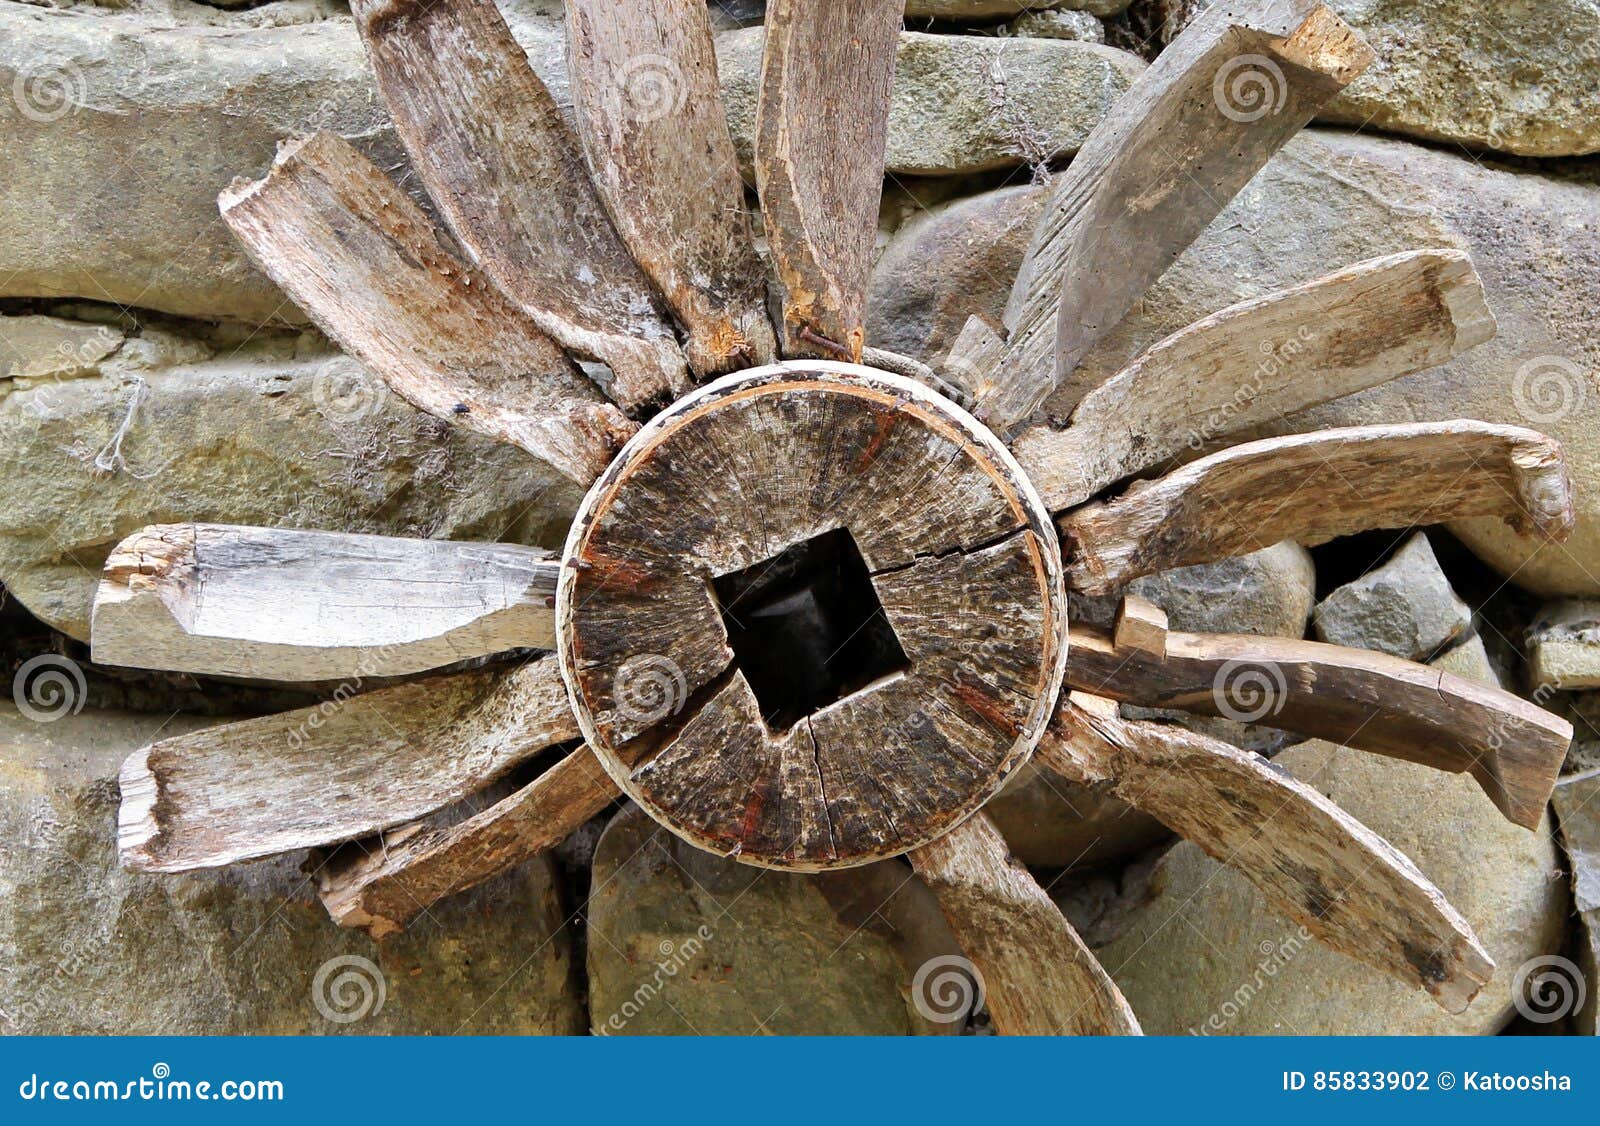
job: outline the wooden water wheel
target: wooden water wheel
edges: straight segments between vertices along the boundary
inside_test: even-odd
[[[549,848],[623,794],[688,842],[750,864],[814,871],[903,855],[937,895],[1004,1032],[1137,1032],[1138,1022],[1109,978],[981,810],[1009,774],[1030,758],[1076,783],[1107,789],[1232,864],[1322,941],[1463,1009],[1493,969],[1468,925],[1408,859],[1318,794],[1249,753],[1173,725],[1122,718],[1117,701],[1237,716],[1474,776],[1511,821],[1537,824],[1571,736],[1570,726],[1510,694],[1392,658],[1303,641],[1173,633],[1155,607],[1126,598],[1110,632],[1068,625],[1065,592],[1113,593],[1136,576],[1272,544],[1493,514],[1526,533],[1562,538],[1573,518],[1559,447],[1533,431],[1468,422],[1350,428],[1226,446],[1228,433],[1442,362],[1491,336],[1495,325],[1465,254],[1425,249],[1375,260],[1221,311],[1168,337],[1103,384],[1083,385],[1077,363],[1277,149],[1372,60],[1366,45],[1325,7],[1306,0],[1221,0],[1191,24],[1117,103],[1055,185],[1002,325],[971,319],[942,371],[872,349],[864,314],[901,0],[775,0],[769,5],[754,164],[771,265],[758,254],[717,85],[703,0],[567,0],[575,131],[537,80],[490,0],[353,0],[382,96],[448,234],[350,145],[326,133],[284,144],[271,174],[223,193],[222,215],[260,264],[329,334],[419,408],[525,449],[590,488],[560,559],[530,548],[209,525],[147,527],[113,552],[94,608],[93,653],[101,662],[287,680],[406,676],[513,649],[555,649],[551,656],[404,681],[311,708],[152,743],[124,765],[119,845],[128,868],[170,873],[381,835],[383,848],[343,853],[321,876],[333,918],[383,937],[435,902]],[[586,741],[513,795],[446,829],[418,823],[553,745]],[[1047,394],[1068,426],[1038,420]]]

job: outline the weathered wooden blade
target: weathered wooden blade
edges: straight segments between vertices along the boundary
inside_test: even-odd
[[[462,245],[511,299],[571,353],[607,364],[613,373],[612,397],[629,410],[674,398],[689,386],[684,358],[651,287],[618,236],[588,176],[578,142],[491,0],[356,0],[351,6],[388,111],[424,185]]]
[[[544,748],[579,736],[555,658],[545,657],[513,671],[479,670],[422,680],[360,694],[338,694],[322,704],[159,741],[130,756],[122,766],[118,840],[122,866],[137,871],[174,872],[211,867],[358,838],[424,816],[474,792]]]
[[[1157,480],[1137,483],[1115,499],[1089,504],[1058,516],[1070,587],[1089,594],[1109,594],[1138,575],[1245,554],[1288,538],[1309,546],[1362,530],[1432,524],[1471,517],[1496,516],[1520,533],[1565,540],[1573,526],[1572,500],[1560,444],[1532,430],[1460,420],[1440,423],[1341,428],[1251,442],[1199,459]]]
[[[473,887],[561,843],[568,835],[623,795],[587,746],[576,749],[528,785],[463,822],[444,828],[412,825],[384,833],[380,844],[369,851],[352,844],[335,856],[318,873],[321,899],[335,922],[365,930],[375,939],[403,929],[419,914],[445,896]]]
[[[1013,289],[1004,320],[1009,333],[1002,358],[969,384],[979,417],[1004,434],[1031,415],[1089,351],[1279,148],[1373,60],[1371,50],[1353,31],[1317,0],[1221,0],[1196,18],[1112,107],[1059,180]],[[1090,388],[1068,386],[1069,406]]]
[[[772,0],[766,11],[766,34],[756,130],[755,171],[772,259],[783,288],[783,348],[785,355],[860,361],[865,341],[863,313],[878,223],[890,96],[904,0]]]
[[[270,175],[259,181],[237,181],[218,197],[222,217],[261,268],[342,347],[369,365],[392,389],[420,409],[526,450],[584,485],[594,479],[634,429],[548,337],[480,276],[443,247],[424,212],[371,163],[337,135],[321,133],[281,144]]]
[[[1131,643],[1076,624],[1071,628],[1066,682],[1074,689],[1143,706],[1176,708],[1271,726],[1448,771],[1470,773],[1509,820],[1532,829],[1538,824],[1570,744],[1572,725],[1511,693],[1446,672],[1379,653],[1302,640],[1243,635],[1167,633],[1162,644]]]
[[[1011,857],[1002,835],[981,811],[947,835],[907,854],[917,873],[936,895],[943,913],[964,952],[978,970],[996,1030],[1005,1035],[1138,1035],[1141,1031],[1134,1014],[1113,981],[1032,875]]]
[[[148,526],[121,542],[108,558],[96,596],[92,620],[92,659],[107,664],[287,681],[404,675],[520,647],[554,649],[554,593],[560,563],[543,550],[517,546],[206,524]]]
[[[1493,974],[1494,964],[1469,925],[1407,857],[1317,791],[1255,755],[1182,728],[1119,718],[1115,703],[1072,694],[1036,751],[1038,761],[1078,785],[1105,787],[1122,800],[1156,818],[1253,883],[1275,907],[1333,949],[1428,991],[1449,1012],[1461,1012]]]
[[[721,99],[710,20],[705,0],[569,0],[566,6],[569,67],[579,133],[596,188],[624,242],[687,331],[686,348],[691,368],[702,377],[772,362],[777,347],[766,312],[766,268],[755,252],[738,166]]]
[[[1199,450],[1217,438],[1444,362],[1494,336],[1495,323],[1468,255],[1456,249],[1411,251],[1362,262],[1304,284],[1237,304],[1166,337],[1081,400],[1066,430],[1038,425],[1022,432],[1012,449],[1053,511],[1079,504],[1116,482],[1156,466],[1186,450]]]

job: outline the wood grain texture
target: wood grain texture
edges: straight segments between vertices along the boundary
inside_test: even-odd
[[[757,114],[755,172],[773,264],[783,288],[783,350],[785,355],[861,361],[865,338],[863,314],[877,228],[890,98],[904,4],[893,0],[772,0],[766,9],[766,34]]]
[[[1531,829],[1538,825],[1573,735],[1571,724],[1506,691],[1385,654],[1301,640],[1243,635],[1168,633],[1161,657],[1131,646],[1119,646],[1091,627],[1075,626],[1070,631],[1067,682],[1073,689],[1147,707],[1170,707],[1270,726],[1449,771],[1470,773],[1509,820]]]
[[[777,346],[766,312],[766,267],[757,256],[744,203],[744,190],[721,99],[710,20],[705,0],[570,0],[566,5],[568,59],[579,135],[596,188],[624,242],[687,332],[686,349],[691,368],[702,377],[773,362]]]
[[[547,746],[579,735],[554,658],[543,658],[513,671],[485,670],[442,676],[359,694],[359,682],[344,687],[319,705],[158,741],[128,757],[121,770],[118,841],[122,866],[135,871],[174,872],[211,867],[359,838],[426,815],[476,791]]]
[[[336,135],[323,133],[282,144],[271,172],[262,181],[237,181],[218,197],[222,217],[259,266],[343,348],[370,366],[395,392],[426,412],[526,450],[582,484],[592,481],[633,428],[540,329],[446,247],[421,209],[361,154]]]
[[[1300,285],[1242,302],[1188,326],[1150,348],[1119,373],[1084,395],[1065,430],[1041,425],[1024,430],[1012,448],[1053,511],[1080,504],[1107,487],[1190,451],[1200,451],[1219,438],[1444,362],[1494,336],[1495,323],[1468,255],[1456,249],[1408,251],[1366,261]]]
[[[1006,310],[1007,348],[997,367],[976,387],[978,416],[1004,434],[1029,417],[1089,351],[1282,145],[1373,60],[1369,48],[1337,16],[1314,0],[1220,0],[1195,19],[1111,108],[1061,178],[1038,225]],[[1090,389],[1068,384],[1070,403]]]
[[[1571,491],[1560,446],[1555,440],[1523,428],[1461,420],[1439,423],[1341,428],[1246,443],[1200,459],[1154,481],[1134,483],[1123,495],[1068,511],[1058,518],[1071,588],[1090,594],[1109,594],[1139,575],[1246,554],[1288,538],[1309,546],[1363,530],[1435,524],[1467,517],[1498,516],[1517,532],[1559,541],[1570,535],[1574,520]]]
[[[979,972],[995,1028],[1003,1035],[1139,1035],[1141,1030],[1126,1000],[1072,927],[1027,870],[1013,859],[995,824],[981,812],[946,835],[907,854],[915,870],[935,894],[958,943]]]
[[[567,544],[557,603],[558,641],[586,737],[623,789],[657,819],[700,847],[758,865],[810,870],[866,863],[922,844],[982,804],[1019,763],[1053,711],[1065,626],[1049,516],[1003,446],[969,416],[912,380],[827,361],[795,361],[725,377],[690,395],[646,425],[585,499]],[[846,679],[771,725],[724,628],[714,580],[752,572],[792,580],[775,559],[844,528],[905,664]],[[790,681],[822,672],[861,629],[830,617],[810,577],[775,587],[792,606],[815,602],[817,627],[803,630],[815,651],[794,655]],[[777,594],[760,593],[734,617],[766,611]]]
[[[351,6],[382,96],[419,177],[460,242],[505,294],[569,352],[610,366],[612,397],[631,412],[668,401],[690,386],[684,357],[650,284],[621,241],[589,177],[578,140],[509,31],[493,0],[356,0]]]
[[[1078,785],[1100,787],[1157,819],[1254,884],[1269,902],[1332,949],[1377,968],[1404,983],[1424,989],[1450,1012],[1461,1013],[1493,974],[1494,963],[1463,918],[1409,859],[1313,788],[1251,753],[1179,727],[1120,719],[1114,709],[1097,709],[1076,694],[1064,704],[1037,751],[1039,762]]]
[[[92,658],[106,664],[287,681],[331,680],[411,674],[515,648],[554,648],[554,595],[559,564],[544,550],[525,547],[209,524],[152,525],[126,539],[109,555],[96,596],[92,621]]]
[[[389,831],[372,847],[347,846],[318,871],[319,894],[331,917],[341,926],[363,929],[376,940],[401,930],[443,897],[474,887],[555,846],[622,795],[588,748],[579,746],[529,784],[464,821],[447,827],[415,825]]]

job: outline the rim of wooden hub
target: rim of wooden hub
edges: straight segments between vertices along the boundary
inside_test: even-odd
[[[761,867],[814,870],[860,865],[906,852],[948,833],[981,807],[1028,758],[1051,716],[1066,666],[1067,607],[1059,545],[1046,507],[1002,442],[962,408],[916,381],[856,364],[794,360],[726,376],[681,399],[636,433],[586,495],[568,537],[557,592],[556,643],[574,712],[591,747],[621,789],[659,823],[696,846]]]

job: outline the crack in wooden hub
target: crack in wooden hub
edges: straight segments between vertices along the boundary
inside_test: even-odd
[[[857,365],[803,360],[728,376],[678,401],[632,439],[584,499],[567,544],[557,596],[558,648],[574,709],[590,745],[620,786],[656,820],[695,845],[760,866],[812,870],[861,864],[907,851],[942,836],[979,808],[1027,758],[1052,713],[1066,658],[1066,607],[1059,547],[1045,506],[1000,441],[962,409],[915,381]]]

